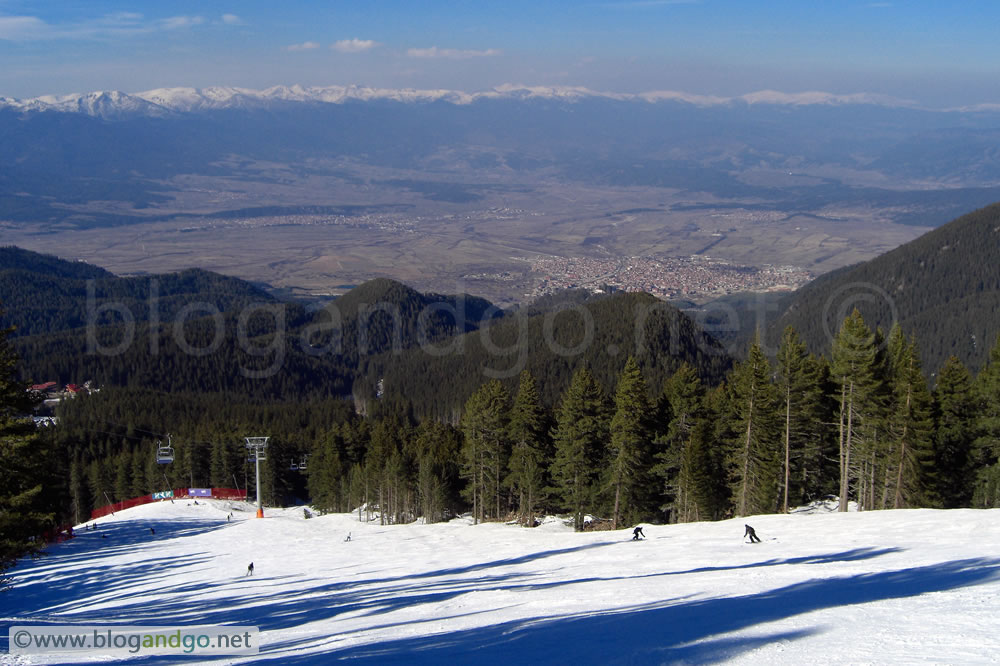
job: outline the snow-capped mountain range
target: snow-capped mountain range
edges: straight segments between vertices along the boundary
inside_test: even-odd
[[[548,99],[572,102],[595,98],[652,103],[671,101],[700,106],[734,105],[738,103],[800,106],[807,105],[872,105],[892,107],[915,106],[912,102],[882,95],[863,93],[842,95],[824,92],[785,93],[771,90],[758,91],[735,97],[710,96],[674,91],[654,91],[639,93],[602,92],[576,86],[530,86],[506,84],[489,90],[471,93],[454,90],[432,90],[377,88],[357,86],[276,86],[261,90],[235,87],[163,88],[136,93],[105,91],[21,99],[0,97],[0,107],[25,111],[55,111],[81,113],[100,118],[113,119],[136,116],[165,116],[169,114],[225,109],[243,109],[264,108],[277,103],[340,104],[349,101],[385,100],[410,103],[443,101],[460,106],[488,99]]]

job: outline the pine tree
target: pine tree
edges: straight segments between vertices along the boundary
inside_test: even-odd
[[[556,450],[551,472],[558,496],[565,508],[573,512],[575,530],[583,530],[585,509],[595,496],[597,474],[604,462],[608,435],[607,412],[603,391],[586,368],[582,368],[574,373],[570,385],[564,394],[558,410],[553,438]]]
[[[518,390],[510,415],[508,434],[512,449],[509,465],[510,473],[508,481],[518,499],[518,520],[523,525],[533,525],[535,508],[544,486],[544,473],[546,466],[546,440],[547,420],[545,411],[541,404],[535,380],[527,370],[520,373]]]
[[[1000,334],[991,350],[988,363],[980,372],[976,380],[976,388],[979,399],[979,414],[976,425],[978,435],[973,447],[974,465],[978,471],[973,496],[973,506],[980,508],[1000,507]]]
[[[977,413],[977,406],[971,374],[956,356],[950,356],[937,374],[937,386],[934,394],[936,419],[934,431],[934,450],[937,495],[943,508],[970,507],[974,482],[972,449],[975,438],[975,424]]]
[[[17,358],[7,338],[12,329],[0,329],[0,588],[6,579],[5,574],[19,558],[37,553],[44,544],[37,537],[54,522],[54,513],[50,511],[42,487],[52,482],[47,469],[56,462],[41,444],[31,418],[24,415],[30,412],[32,404],[25,391],[15,380]]]
[[[694,431],[704,419],[704,389],[696,371],[685,363],[665,383],[659,401],[658,411],[661,415],[658,420],[663,431],[655,438],[656,460],[654,471],[659,480],[661,491],[671,521],[689,521],[698,519],[695,480],[704,471],[701,448],[709,445],[708,431],[701,433],[702,438],[697,443],[698,451],[690,451]]]
[[[81,465],[79,459],[74,458],[70,466],[70,478],[69,482],[70,500],[71,504],[70,509],[74,524],[79,524],[83,523],[85,519],[89,518],[91,507],[86,491]]]
[[[883,508],[890,505],[889,495],[891,490],[891,506],[896,509],[927,504],[934,494],[930,478],[933,460],[932,439],[931,399],[921,367],[915,341],[906,342],[897,324],[890,333],[890,378],[891,400],[888,420],[889,458],[883,466],[885,471],[882,496],[879,506]]]
[[[115,466],[114,501],[122,501],[131,498],[130,492],[131,482],[130,484],[131,457],[129,449],[125,448],[116,458]]]
[[[840,511],[847,511],[852,473],[852,455],[866,421],[865,417],[871,415],[869,406],[865,402],[874,399],[879,387],[876,371],[877,357],[876,337],[865,324],[856,308],[845,320],[833,342],[832,351],[832,376],[838,392],[838,435],[840,470],[839,479]]]
[[[629,357],[618,381],[614,400],[615,410],[610,423],[610,474],[614,497],[614,506],[612,516],[612,529],[618,529],[620,516],[636,516],[642,508],[638,503],[640,491],[650,486],[646,473],[649,469],[652,436],[651,423],[651,413],[645,380],[634,357]]]
[[[459,471],[459,461],[461,454],[461,433],[451,426],[432,420],[424,420],[417,428],[417,434],[415,438],[417,462],[418,494],[422,514],[426,523],[444,520],[449,512],[457,513],[459,501],[458,497],[460,476]]]
[[[492,380],[483,386],[467,400],[459,427],[465,436],[465,444],[463,448],[463,476],[468,482],[467,490],[473,507],[474,521],[478,523],[491,514],[489,504],[493,505],[495,518],[499,518],[502,471],[508,446],[507,437],[507,415],[509,396],[499,380]]]
[[[788,513],[790,496],[794,501],[801,501],[806,494],[801,486],[807,474],[803,472],[808,460],[816,455],[808,455],[807,448],[818,447],[822,439],[822,375],[819,362],[809,356],[805,346],[792,327],[788,326],[784,331],[777,357],[777,385],[781,407],[783,454],[783,473],[781,507],[782,512]],[[795,483],[799,486],[796,491],[792,490]]]
[[[144,452],[149,450],[141,445],[133,451],[131,457],[130,488],[128,494],[129,497],[139,497],[150,493],[146,479]]]
[[[771,379],[770,365],[756,339],[751,345],[745,361],[737,365],[730,375],[728,386],[728,398],[730,410],[731,429],[735,436],[730,455],[730,478],[736,515],[743,516],[763,512],[776,511],[780,476],[779,431],[775,417],[777,398]]]

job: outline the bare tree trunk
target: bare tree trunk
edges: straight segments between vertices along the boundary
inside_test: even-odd
[[[618,527],[618,523],[620,500],[620,495],[621,485],[620,481],[616,483],[615,492],[615,496],[613,518],[613,522],[612,529],[617,531]]]
[[[790,386],[786,386],[786,403],[785,426],[785,449],[784,472],[784,489],[782,507],[782,513],[788,513],[789,486],[790,480]]]
[[[900,444],[894,504],[894,508],[898,509],[902,507],[902,492],[903,470],[905,462],[906,452],[906,442],[908,435],[908,429],[909,413],[911,398],[911,391],[908,387],[904,413],[906,418]]]
[[[739,515],[747,515],[747,497],[749,480],[750,452],[753,418],[753,407],[754,403],[753,392],[754,388],[751,384],[751,396],[748,411],[748,420],[745,439],[745,444],[743,458],[743,470],[742,481],[739,504]]]
[[[844,432],[845,426],[842,415],[841,422],[841,454],[842,464],[841,469],[840,500],[839,511],[844,512],[848,510],[849,477],[850,471],[850,462],[853,428],[853,381],[846,395],[847,407],[846,433]]]

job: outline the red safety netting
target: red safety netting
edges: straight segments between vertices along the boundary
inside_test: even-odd
[[[91,514],[91,521],[112,514],[117,511],[157,501],[163,501],[171,498],[161,498],[153,499],[152,495],[146,495],[117,502],[94,509]],[[211,488],[211,499],[246,500],[246,491],[231,488]],[[189,488],[173,488],[174,498],[190,498]],[[207,499],[199,494],[198,498]]]

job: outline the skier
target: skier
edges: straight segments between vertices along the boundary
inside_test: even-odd
[[[745,537],[749,536],[752,543],[757,542],[758,544],[761,540],[757,536],[754,529],[750,525],[745,525],[746,530],[744,536]]]
[[[150,527],[150,529],[151,535],[155,535],[155,529],[152,527]]]
[[[246,576],[252,576],[254,569],[254,565],[252,561],[248,566]]]
[[[351,534],[349,531],[349,533],[345,539],[344,541],[346,542],[350,542],[351,540]]]
[[[632,540],[640,540],[641,538],[645,538],[643,531],[641,526],[637,526],[633,531],[633,536]]]

